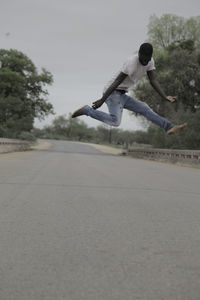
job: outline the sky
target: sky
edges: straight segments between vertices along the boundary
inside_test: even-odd
[[[187,18],[200,15],[200,0],[194,0],[101,0],[0,0],[0,49],[16,49],[27,55],[32,61],[40,72],[43,67],[53,74],[54,81],[53,85],[47,87],[49,94],[48,99],[54,106],[55,115],[47,117],[42,122],[35,120],[35,126],[41,128],[46,125],[50,125],[52,120],[57,116],[62,115],[68,116],[76,109],[86,104],[91,105],[93,101],[101,98],[103,89],[106,84],[120,68],[128,56],[137,52],[140,44],[148,40],[148,25],[150,16],[154,14],[159,17],[167,13],[173,14]],[[120,129],[135,130],[142,128],[142,123],[135,117],[124,111]],[[82,115],[81,119],[90,126],[94,127],[100,125],[98,121]],[[107,112],[105,103],[100,109]]]

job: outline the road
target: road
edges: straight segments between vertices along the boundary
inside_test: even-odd
[[[200,171],[195,169],[105,154],[88,145],[72,142],[54,142],[52,147],[48,150],[0,155],[0,300],[7,300],[169,300],[200,300]]]

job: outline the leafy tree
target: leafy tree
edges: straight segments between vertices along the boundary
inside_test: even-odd
[[[178,101],[172,104],[162,100],[152,88],[146,80],[140,81],[134,90],[136,97],[146,102],[156,111],[176,124],[188,121],[188,127],[183,133],[173,137],[167,137],[161,129],[151,125],[148,132],[151,137],[151,143],[156,147],[183,148],[200,149],[200,142],[198,138],[199,134],[199,122],[198,117],[200,109],[200,51],[199,47],[200,35],[200,17],[186,19],[172,15],[165,15],[160,18],[155,17],[151,18],[149,32],[149,39],[153,44],[155,49],[156,63],[156,68],[157,80],[161,85],[166,94],[177,96]],[[189,138],[191,135],[193,139],[193,143]],[[199,39],[192,39],[197,36]]]
[[[112,139],[112,130],[110,126],[105,124],[106,125],[99,125],[97,128],[97,138],[99,142],[107,143],[111,143]]]
[[[53,105],[47,101],[48,92],[45,88],[46,85],[52,84],[53,80],[52,74],[44,69],[43,68],[40,74],[31,60],[23,53],[13,49],[9,50],[0,49],[0,134],[12,136],[16,136],[23,131],[30,131],[33,127],[34,118],[39,118],[41,119],[53,112]]]
[[[197,47],[200,43],[200,16],[194,17],[187,19],[186,18],[171,14],[163,14],[160,18],[155,15],[151,15],[148,27],[148,35],[149,39],[157,50],[160,49],[166,48],[173,43],[184,40],[194,40]]]
[[[68,136],[68,126],[69,122],[65,116],[66,115],[62,115],[57,117],[53,120],[52,125],[53,127],[55,132],[59,135]]]
[[[62,115],[57,117],[52,121],[52,125],[46,127],[42,130],[34,129],[34,133],[35,133],[37,137],[41,137],[59,139],[76,140],[83,141],[81,140],[88,141],[95,140],[96,134],[96,130],[93,128],[89,128],[86,123],[79,119],[72,119],[70,114],[68,118],[67,119],[66,115]]]
[[[178,46],[173,46],[173,48],[171,47],[161,52],[159,56],[157,54],[156,67],[157,69],[156,74],[158,82],[160,83],[164,91],[168,94],[177,96],[178,101],[176,103],[172,104],[162,100],[152,88],[149,83],[145,80],[140,82],[134,90],[134,92],[138,98],[148,103],[153,109],[159,113],[168,117],[174,116],[173,111],[177,110],[178,106],[182,105],[186,111],[188,109],[194,112],[199,108],[200,104],[200,65],[198,61],[198,56],[196,51],[191,52],[190,50],[184,49]]]

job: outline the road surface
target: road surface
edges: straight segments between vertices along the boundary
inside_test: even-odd
[[[21,153],[5,154],[0,156],[0,300],[6,300],[173,300],[200,300],[200,171],[195,169],[105,154],[91,146],[78,143],[77,142],[53,142],[53,147],[47,150]]]

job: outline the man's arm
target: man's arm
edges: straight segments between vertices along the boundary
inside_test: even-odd
[[[168,96],[166,96],[164,92],[162,90],[158,82],[156,81],[155,77],[155,73],[152,69],[151,71],[147,71],[147,74],[150,82],[153,87],[160,96],[164,99],[168,101],[172,102],[176,101],[176,97]]]
[[[93,109],[96,109],[100,107],[105,101],[114,90],[121,84],[128,75],[122,72],[120,72],[120,73],[116,78],[114,81],[108,88],[103,95],[102,98],[92,103],[94,104],[92,105]]]

